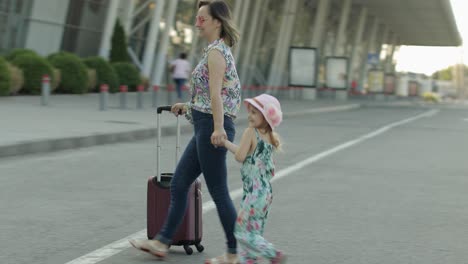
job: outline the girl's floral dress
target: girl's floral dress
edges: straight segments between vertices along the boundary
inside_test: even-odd
[[[272,189],[270,181],[274,174],[274,164],[272,157],[274,146],[266,142],[260,137],[258,131],[255,129],[257,144],[256,148],[252,154],[246,157],[241,169],[241,173],[243,182],[243,196],[238,216],[235,227],[235,236],[239,243],[240,249],[240,262],[250,264],[257,263],[257,257],[260,256],[269,259],[276,257],[276,250],[273,245],[263,238],[263,233],[265,224],[272,201]]]

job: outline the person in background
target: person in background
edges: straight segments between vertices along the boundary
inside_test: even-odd
[[[176,86],[176,88],[178,99],[182,99],[182,89],[190,75],[191,67],[189,61],[185,58],[187,58],[187,54],[185,53],[181,53],[178,59],[174,60],[171,64],[170,66],[170,70],[172,74],[172,77]]]

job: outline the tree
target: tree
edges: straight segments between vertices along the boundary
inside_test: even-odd
[[[445,69],[440,70],[434,73],[432,76],[433,79],[451,81],[449,80],[453,80],[453,74],[455,65],[453,66],[451,66]],[[468,66],[465,65],[465,75],[468,75]]]
[[[112,45],[110,53],[110,61],[113,62],[129,62],[130,60],[127,50],[127,44],[125,32],[123,27],[118,19],[117,20],[114,27],[114,31],[112,37]]]
[[[432,75],[433,78],[439,80],[452,80],[452,78],[453,66],[451,66],[445,69],[440,70],[436,72]]]

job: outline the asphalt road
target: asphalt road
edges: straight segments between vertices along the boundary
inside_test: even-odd
[[[274,203],[266,229],[266,237],[290,255],[290,263],[389,263],[466,263],[468,259],[468,128],[467,110],[443,109],[428,114],[429,109],[369,107],[346,112],[326,113],[287,119],[279,130],[284,142],[284,152],[276,155],[277,170],[282,175],[274,183]],[[72,261],[93,251],[103,259],[100,263],[153,263],[155,259],[151,256],[128,247],[113,248],[115,255],[109,254],[109,245],[146,228],[146,179],[155,173],[155,139],[137,142],[110,145],[33,156],[0,159],[0,263],[69,263],[82,264],[96,263],[89,257],[73,262]],[[204,252],[187,257],[181,249],[174,248],[167,263],[202,263],[205,258],[218,255],[224,250],[223,234],[215,210],[208,209],[204,215]],[[239,165],[229,156],[229,185],[231,192],[241,188]],[[166,137],[163,159],[164,170],[171,170],[174,156],[170,149],[175,137]],[[182,135],[182,147],[186,144],[190,135]],[[205,186],[204,203],[211,201]],[[244,127],[239,126],[238,140]]]

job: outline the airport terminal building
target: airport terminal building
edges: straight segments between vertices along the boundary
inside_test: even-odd
[[[449,0],[409,0],[403,1],[373,0],[227,0],[233,11],[233,16],[243,38],[234,51],[239,75],[244,85],[266,85],[270,86],[301,85],[301,81],[313,83],[309,87],[339,86],[363,88],[365,81],[369,86],[375,77],[379,80],[383,76],[394,74],[395,66],[394,55],[400,45],[447,46],[459,46],[461,41]],[[111,46],[110,40],[117,20],[123,25],[128,39],[128,50],[134,64],[155,84],[164,84],[165,64],[183,51],[187,52],[192,62],[196,61],[206,43],[199,41],[194,23],[196,11],[196,0],[0,0],[0,52],[5,53],[14,48],[30,48],[45,56],[63,49],[83,57],[96,56],[108,57]],[[313,88],[303,96],[314,96]],[[305,64],[298,59],[302,57],[307,59]],[[375,76],[368,74],[373,71],[377,72]],[[305,75],[298,74],[302,69]]]

